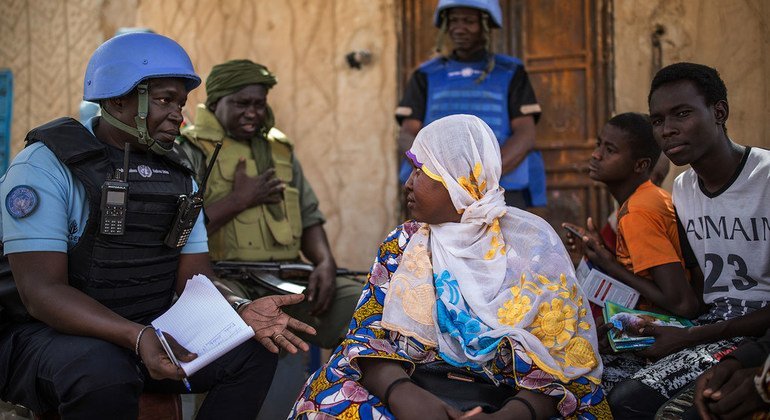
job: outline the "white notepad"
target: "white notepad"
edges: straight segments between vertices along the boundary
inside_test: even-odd
[[[179,363],[188,377],[226,353],[254,336],[254,332],[239,316],[220,292],[206,276],[198,274],[188,281],[182,294],[169,310],[152,322],[153,326],[172,336],[178,343],[199,356],[192,361]]]

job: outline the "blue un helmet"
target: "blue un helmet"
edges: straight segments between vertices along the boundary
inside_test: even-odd
[[[442,11],[452,8],[463,7],[477,9],[486,13],[490,18],[491,27],[500,28],[502,25],[502,13],[498,0],[440,0],[434,13],[434,26],[438,27],[442,26]]]
[[[137,137],[140,144],[146,145],[153,151],[160,154],[170,151],[173,145],[165,146],[151,138],[147,131],[146,120],[149,103],[147,79],[164,77],[181,78],[185,80],[185,87],[189,92],[201,84],[201,78],[195,73],[191,60],[183,48],[172,39],[153,33],[127,33],[110,39],[98,47],[89,61],[85,74],[83,100],[94,101],[124,96],[136,88],[138,92],[138,114],[136,118],[136,127],[130,127],[111,115],[102,108],[102,118],[113,126]]]
[[[442,50],[444,37],[448,30],[448,21],[447,17],[449,9],[462,7],[480,10],[482,16],[481,23],[485,36],[486,44],[485,48],[487,52],[491,51],[491,47],[490,28],[500,28],[502,24],[502,13],[498,0],[439,0],[438,4],[434,13],[434,25],[439,28],[439,31],[436,43],[436,52],[440,54]],[[487,53],[487,64],[485,69],[476,81],[478,83],[483,82],[493,70],[495,65],[495,54]]]
[[[98,103],[82,100],[79,109],[79,121],[84,125],[92,118],[101,115],[100,107]],[[128,33],[140,32],[145,33],[155,33],[152,29],[144,27],[121,27],[116,30],[114,37]]]

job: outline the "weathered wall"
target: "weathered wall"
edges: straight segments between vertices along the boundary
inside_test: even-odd
[[[0,67],[11,67],[15,78],[13,152],[19,151],[24,134],[31,128],[61,115],[76,116],[82,90],[82,75],[91,52],[121,26],[146,26],[178,40],[189,51],[197,70],[205,79],[212,65],[233,58],[249,58],[265,64],[278,75],[279,83],[268,96],[277,114],[278,125],[296,142],[297,153],[328,217],[327,231],[340,264],[365,269],[384,233],[396,223],[395,147],[392,111],[397,99],[397,0],[4,0],[0,0]],[[657,24],[663,25],[663,65],[687,59],[718,67],[728,85],[731,114],[728,124],[732,136],[741,143],[770,147],[770,119],[764,117],[770,103],[770,28],[770,3],[763,0],[614,0],[614,48],[616,112],[645,111],[652,66],[651,34]],[[349,69],[343,55],[362,48],[373,52],[373,62],[361,70]],[[205,97],[202,87],[191,95],[186,113],[192,117],[193,105]],[[667,185],[680,170],[674,167]]]
[[[705,0],[666,0],[644,1],[614,0],[615,94],[617,112],[637,111],[648,112],[647,98],[652,77],[652,65],[653,55],[651,35],[657,25],[662,25],[666,31],[662,38],[662,65],[666,65],[681,61],[697,62],[717,68],[728,88],[728,98],[731,113],[727,125],[732,139],[743,144],[770,147],[770,118],[766,118],[770,102],[770,3],[764,0],[731,0],[727,1]],[[673,167],[666,184],[670,188],[673,177],[684,169]]]
[[[136,1],[128,0],[0,0],[0,67],[11,68],[14,78],[14,101],[12,133],[14,155],[21,148],[24,136],[31,128],[63,115],[77,116],[82,90],[82,81],[88,58],[93,51],[120,26],[132,26],[136,19]]]
[[[321,207],[328,219],[326,229],[339,264],[358,269],[368,268],[379,242],[397,221],[397,187],[395,181],[395,124],[391,114],[397,101],[395,0],[242,0],[238,1],[198,0],[129,1],[87,0],[0,0],[0,67],[11,67],[15,77],[15,95],[13,127],[14,153],[21,148],[24,134],[32,127],[62,115],[77,116],[82,89],[82,77],[90,53],[121,26],[144,26],[175,39],[188,51],[198,72],[204,79],[213,65],[234,58],[248,58],[266,65],[276,74],[280,83],[270,92],[269,100],[276,113],[278,125],[294,142],[305,172],[321,201]],[[359,70],[349,68],[344,57],[350,51],[364,49],[373,52],[373,62]],[[204,100],[205,92],[202,87],[190,95],[186,112],[191,118],[196,103]]]
[[[395,166],[394,121],[391,114],[396,100],[396,44],[394,1],[346,0],[305,1],[295,0],[246,0],[236,1],[198,0],[139,1],[137,23],[178,40],[190,54],[200,75],[205,78],[213,65],[234,58],[248,58],[266,65],[277,75],[278,83],[269,93],[269,101],[276,114],[277,126],[295,141],[297,152],[305,172],[321,201],[321,208],[328,219],[326,230],[339,264],[356,268],[368,268],[379,242],[396,221],[397,191],[394,180]],[[373,62],[360,70],[352,69],[346,64],[345,56],[350,50],[371,50]],[[188,104],[200,103],[205,97],[205,90],[201,87],[190,96]],[[188,105],[187,112],[192,113],[195,109]]]

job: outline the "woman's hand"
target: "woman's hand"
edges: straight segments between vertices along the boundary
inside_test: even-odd
[[[389,409],[397,419],[434,420],[462,419],[464,415],[471,415],[481,412],[480,408],[474,409],[464,413],[454,408],[427,390],[422,388],[409,379],[402,361],[364,357],[358,357],[357,361],[362,373],[359,383],[371,393],[379,398]]]
[[[508,399],[507,403],[496,412],[487,414],[482,412],[480,407],[469,411],[464,414],[460,419],[471,419],[475,420],[484,419],[489,419],[500,420],[526,418],[534,419],[539,418],[550,418],[560,415],[556,409],[557,403],[557,399],[538,392],[534,392],[526,389],[522,389],[517,392],[514,398]]]
[[[406,382],[396,387],[390,394],[386,403],[391,411],[398,420],[453,420],[463,418],[463,413],[444,402],[436,396],[428,391],[411,382]]]
[[[501,410],[493,413],[487,413],[483,412],[481,407],[477,407],[473,409],[465,412],[459,420],[467,420],[465,419],[474,420],[504,420],[510,418],[502,413]]]

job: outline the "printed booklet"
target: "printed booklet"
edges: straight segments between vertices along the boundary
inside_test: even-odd
[[[608,334],[611,347],[616,352],[642,349],[651,346],[654,342],[654,337],[648,336],[640,336],[639,332],[644,326],[651,325],[668,326],[682,328],[690,327],[694,325],[691,321],[680,317],[632,309],[622,306],[611,301],[606,301],[603,312],[605,320],[609,323],[613,324],[613,328]]]
[[[601,307],[605,307],[605,301],[612,301],[628,307],[635,307],[640,295],[636,290],[601,271],[590,263],[587,258],[583,258],[576,269],[576,277],[589,301]]]

